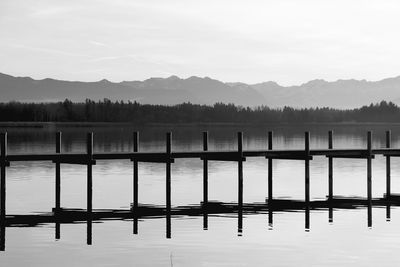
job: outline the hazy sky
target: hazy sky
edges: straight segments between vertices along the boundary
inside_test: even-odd
[[[112,81],[131,80],[140,80],[155,76],[162,77],[177,75],[184,78],[194,75],[207,76],[225,81],[241,81],[251,83],[272,80],[284,85],[298,84],[317,78],[332,80],[353,78],[358,79],[376,80],[400,75],[400,1],[336,0],[280,0],[272,1],[242,0],[110,0],[99,1],[79,0],[0,0],[0,72],[21,76],[31,76],[38,79],[49,77],[60,79],[93,81],[106,78]]]

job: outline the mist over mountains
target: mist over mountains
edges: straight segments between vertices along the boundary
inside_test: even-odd
[[[340,80],[333,82],[329,82],[322,80],[315,80],[296,86],[285,87],[271,81],[257,84],[235,83],[226,83],[206,77],[202,78],[194,76],[184,79],[174,76],[166,78],[152,78],[142,81],[126,81],[115,83],[105,80],[94,82],[67,81],[51,79],[35,80],[28,77],[15,77],[0,73],[0,102],[16,101],[27,102],[48,102],[61,101],[67,98],[74,102],[82,102],[86,99],[99,100],[106,98],[112,100],[137,101],[144,104],[158,104],[169,105],[190,102],[196,104],[206,104],[211,105],[217,102],[230,103],[245,106],[253,106],[266,105],[273,108],[288,106],[301,108],[308,107],[356,108],[370,103],[374,103],[384,100],[400,104],[400,77],[384,79],[379,81],[353,80]]]

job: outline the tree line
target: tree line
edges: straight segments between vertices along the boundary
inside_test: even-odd
[[[88,99],[84,102],[74,103],[67,99],[65,101],[50,103],[30,103],[14,102],[0,103],[0,121],[31,122],[126,122],[142,124],[149,123],[330,123],[353,122],[400,122],[400,108],[393,103],[384,101],[353,109],[313,108],[294,108],[290,107],[276,108],[270,108],[266,106],[261,106],[253,108],[239,106],[232,104],[217,103],[213,105],[204,105],[185,103],[170,106],[162,105],[141,104],[137,102],[111,101],[107,99],[97,102]]]

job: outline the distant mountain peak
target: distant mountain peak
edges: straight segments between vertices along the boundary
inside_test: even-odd
[[[224,82],[208,77],[192,76],[184,79],[174,75],[164,78],[155,77],[142,81],[127,81],[115,83],[105,79],[94,82],[63,81],[49,78],[38,81],[28,77],[16,77],[0,73],[0,102],[13,101],[11,100],[21,101],[42,102],[44,96],[55,101],[61,101],[66,98],[76,102],[83,101],[87,98],[98,100],[106,98],[113,100],[134,100],[146,104],[179,104],[185,102],[190,102],[196,104],[213,104],[217,102],[232,103],[244,106],[254,106],[263,105],[271,107],[281,107],[285,106],[300,107],[315,107],[352,108],[384,100],[400,104],[400,76],[385,79],[378,81],[371,81],[350,79],[333,81],[326,81],[322,79],[317,79],[295,86],[282,86],[273,81],[254,84],[249,84],[241,82]]]
[[[172,75],[167,78],[165,79],[174,81],[181,80],[181,78],[175,75]]]
[[[315,79],[313,80],[306,82],[308,83],[304,83],[300,86],[319,86],[327,84],[328,82],[322,79]]]

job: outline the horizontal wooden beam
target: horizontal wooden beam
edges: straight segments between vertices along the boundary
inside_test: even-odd
[[[273,159],[290,160],[312,160],[313,158],[312,156],[302,155],[268,155],[264,157],[268,159]]]
[[[145,162],[152,163],[150,162],[157,163],[173,163],[175,162],[174,158],[172,158],[168,156],[163,155],[159,155],[149,156],[144,155],[142,156],[129,159],[132,161],[141,162]]]
[[[96,160],[88,160],[72,159],[68,159],[70,160],[53,161],[53,163],[68,164],[87,165],[95,165],[97,164]]]
[[[248,150],[242,152],[242,156],[238,156],[238,151],[203,151],[181,152],[172,152],[168,154],[164,152],[148,152],[94,153],[92,156],[93,160],[121,160],[123,159],[141,162],[164,162],[175,159],[184,158],[194,158],[210,160],[243,161],[248,157],[263,157],[277,159],[307,159],[313,159],[309,156],[324,156],[329,157],[354,158],[365,158],[369,157],[373,158],[374,155],[392,156],[393,157],[400,156],[400,149],[388,149],[384,148],[380,149],[372,149],[370,155],[366,149],[317,149],[311,150],[308,157],[303,150]],[[88,155],[85,153],[50,153],[48,154],[20,154],[6,155],[4,160],[8,162],[25,161],[48,161],[64,163],[69,163],[82,162],[82,164],[87,164],[87,159]]]
[[[369,158],[374,159],[375,157],[375,155],[369,155],[371,156],[365,155],[357,155],[341,154],[335,154],[337,155],[333,155],[325,156],[328,158],[347,158],[351,159],[349,158],[358,159],[364,159]]]
[[[242,161],[246,161],[246,157],[234,156],[220,155],[222,156],[214,155],[209,155],[211,156],[206,156],[200,157],[201,160],[216,161],[231,161],[235,162]]]

